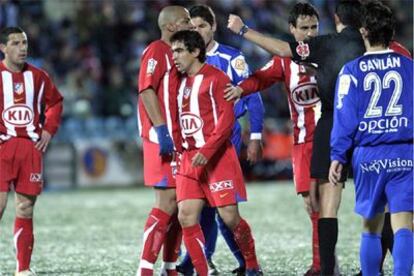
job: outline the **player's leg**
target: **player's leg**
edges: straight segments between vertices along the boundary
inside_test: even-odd
[[[200,224],[206,241],[205,248],[206,257],[209,263],[209,275],[217,275],[218,272],[211,260],[216,246],[218,230],[216,219],[216,208],[214,207],[204,206],[200,216]],[[192,274],[193,268],[188,252],[187,252],[182,261],[177,269],[182,273],[188,275]],[[214,267],[211,267],[212,264]]]
[[[391,223],[390,212],[386,211],[384,219],[384,223],[381,235],[382,256],[380,268],[381,268],[381,272],[383,269],[383,265],[388,252],[389,250],[392,255],[392,251],[394,239],[394,235],[392,230]]]
[[[338,237],[338,224],[337,213],[340,205],[343,186],[343,182],[337,185],[332,184],[327,180],[318,180],[320,200],[320,210],[318,224],[319,248],[320,252],[321,270],[321,275],[333,275],[335,268],[335,249]]]
[[[391,220],[392,228],[394,232],[394,245],[393,249],[394,271],[394,275],[412,275],[413,259],[413,212],[401,212],[397,213],[391,213]]]
[[[384,219],[384,213],[380,213],[370,219],[363,218],[363,232],[361,236],[360,251],[360,260],[362,272],[362,275],[379,275],[382,254],[381,239],[381,233],[383,225]]]
[[[36,200],[36,196],[22,194],[16,192],[15,197],[15,203],[16,215],[14,227],[14,242],[16,253],[17,266],[16,271],[17,272],[25,271],[30,269],[30,264],[34,242],[33,227],[33,211]]]
[[[178,220],[178,213],[176,213],[171,216],[170,223],[167,231],[165,240],[163,244],[163,262],[161,271],[163,276],[173,276],[177,275],[176,267],[179,254],[182,237],[182,232],[181,227]]]
[[[319,207],[316,201],[315,203],[308,192],[303,192],[299,194],[301,194],[304,204],[305,210],[309,216],[311,222],[312,232],[312,265],[310,269],[305,273],[305,276],[318,275],[320,274],[320,261],[319,246],[318,229],[319,211],[318,213]]]
[[[188,252],[190,256],[195,269],[200,276],[204,276],[208,275],[208,271],[207,260],[204,252],[205,246],[205,239],[199,223],[199,216],[201,212],[204,205],[204,199],[186,199],[179,202],[178,205],[179,211],[178,216],[182,229],[183,233],[183,237],[184,243]]]
[[[239,267],[232,271],[233,274],[242,275],[244,275],[246,268],[246,266],[244,258],[239,247],[234,238],[234,236],[233,232],[224,222],[220,216],[217,217],[217,218],[220,231],[226,243],[238,262],[239,266]]]
[[[163,189],[161,188],[155,188],[156,201],[154,207],[150,212],[147,219],[144,229],[143,247],[141,257],[140,264],[138,270],[137,275],[153,275],[153,267],[157,259],[162,246],[165,240],[171,217],[177,210],[175,190],[174,188]]]
[[[9,192],[4,192],[0,191],[0,220],[1,220],[7,205],[8,193]]]
[[[220,216],[228,228],[232,230],[234,235],[234,238],[239,247],[244,258],[246,262],[246,275],[260,275],[259,273],[260,269],[256,254],[255,248],[255,244],[251,229],[248,223],[242,218],[240,216],[237,204],[233,205],[230,205],[218,207],[218,211]]]

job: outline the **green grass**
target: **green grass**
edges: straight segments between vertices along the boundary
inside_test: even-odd
[[[146,217],[154,198],[152,190],[144,188],[115,190],[92,190],[44,193],[39,199],[35,211],[35,247],[32,260],[32,266],[39,275],[135,275],[141,247],[141,238]],[[304,211],[302,199],[295,195],[293,184],[289,183],[270,183],[264,184],[252,183],[248,186],[249,202],[241,205],[241,212],[251,225],[255,236],[257,253],[264,271],[266,275],[302,275],[311,263],[311,240],[310,221]],[[337,248],[341,270],[344,275],[351,275],[356,273],[359,265],[358,256],[360,220],[353,212],[353,184],[348,184],[344,192],[340,213],[339,240]],[[10,197],[6,213],[0,225],[0,271],[5,275],[11,275],[15,268],[12,235],[14,214],[12,197]],[[214,261],[225,276],[237,265],[220,236]],[[386,271],[390,274],[390,262],[387,262]]]

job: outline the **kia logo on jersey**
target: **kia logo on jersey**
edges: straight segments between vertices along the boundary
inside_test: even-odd
[[[20,104],[21,105],[14,105],[4,110],[2,114],[2,117],[4,121],[15,126],[20,127],[26,126],[32,123],[34,116],[32,111],[28,106]]]
[[[316,104],[316,103],[320,101],[317,85],[314,83],[305,83],[300,85],[299,85],[294,89],[292,91],[292,99],[295,104],[306,107],[312,106]]]
[[[186,112],[185,112],[180,115],[180,125],[182,129],[184,134],[187,136],[191,136],[197,132],[198,131],[202,129],[203,125],[203,120],[198,116],[192,113]]]

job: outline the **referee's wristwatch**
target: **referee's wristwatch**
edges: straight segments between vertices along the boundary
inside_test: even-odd
[[[248,31],[249,27],[247,25],[243,25],[238,34],[241,36],[245,36],[243,35]]]

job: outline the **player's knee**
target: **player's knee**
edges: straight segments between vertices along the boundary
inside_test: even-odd
[[[16,215],[19,217],[27,218],[31,218],[33,214],[34,203],[30,201],[23,201],[16,204]]]
[[[191,208],[180,208],[179,212],[178,213],[178,219],[182,227],[188,227],[194,225],[198,223],[198,217],[196,213],[191,210]]]
[[[235,210],[229,209],[230,210],[223,209],[219,211],[220,216],[225,225],[232,230],[233,229],[237,226],[241,219],[241,218],[238,212],[233,211]]]
[[[169,189],[167,190],[163,190],[157,191],[156,200],[156,205],[155,207],[171,215],[172,214],[176,213],[177,209],[177,203],[176,201],[175,190]]]

